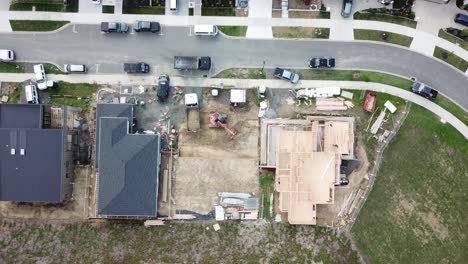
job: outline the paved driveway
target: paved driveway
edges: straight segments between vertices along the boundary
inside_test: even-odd
[[[96,5],[98,4],[93,4],[91,0],[79,0],[79,13],[102,13],[102,4]]]
[[[177,2],[177,11],[171,11],[170,8],[170,0],[166,0],[165,3],[165,15],[174,16],[187,16],[189,15],[189,11],[188,4],[189,0],[176,0]]]
[[[458,24],[454,22],[454,18],[457,13],[462,13],[468,15],[468,11],[460,10],[456,5],[456,1],[454,0],[451,1],[447,4],[440,4],[428,1],[419,0],[415,2],[413,9],[419,19],[417,26],[417,29],[424,31],[431,34],[438,35],[438,31],[442,28],[453,27],[462,29],[467,28],[462,25]]]
[[[468,95],[467,88],[468,78],[464,74],[447,64],[428,56],[397,46],[357,41],[349,42],[313,40],[265,40],[237,38],[227,38],[220,35],[213,38],[205,38],[190,36],[188,27],[164,27],[164,35],[138,33],[134,34],[101,34],[97,25],[76,25],[74,34],[72,25],[57,33],[46,34],[12,33],[1,34],[0,46],[16,50],[18,60],[51,61],[61,65],[65,63],[82,63],[90,66],[90,72],[105,73],[123,73],[122,64],[129,61],[143,61],[152,65],[152,74],[156,75],[164,71],[176,76],[199,76],[211,74],[204,72],[179,72],[172,69],[174,55],[208,56],[212,56],[214,72],[231,67],[242,67],[246,66],[261,67],[264,60],[266,67],[282,66],[287,67],[306,67],[307,58],[326,54],[337,58],[337,68],[353,68],[385,71],[408,77],[413,76],[439,90],[468,109]]]
[[[250,0],[249,3],[249,17],[255,17],[272,18],[272,0]],[[250,26],[247,28],[246,37],[249,38],[273,38],[272,30],[271,26]]]

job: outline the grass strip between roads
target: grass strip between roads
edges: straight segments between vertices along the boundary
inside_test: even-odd
[[[447,33],[444,29],[440,29],[438,35],[440,37],[446,40],[458,45],[464,49],[468,51],[468,42],[464,41],[464,40],[457,37],[451,34]]]
[[[329,28],[323,28],[303,27],[272,27],[273,35],[276,38],[313,38],[328,39],[329,37]]]
[[[457,68],[463,72],[466,72],[468,68],[468,62],[456,55],[449,51],[444,49],[437,46],[436,45],[433,56],[440,59]]]
[[[297,71],[303,80],[324,80],[347,81],[359,81],[380,83],[400,88],[409,91],[413,82],[408,79],[390,74],[378,72],[368,71],[338,70],[315,70],[303,69]],[[440,94],[434,102],[452,114],[466,125],[468,125],[468,113],[462,108],[450,100],[441,95]],[[248,69],[228,69],[221,72],[213,78],[253,79],[261,79],[259,78],[248,78],[254,75],[255,72],[261,72],[261,68],[250,68]],[[272,76],[270,68],[269,70],[264,70],[267,72],[266,76]]]
[[[122,9],[123,14],[147,14],[160,15],[164,15],[165,13],[165,7],[137,7],[123,6],[123,11]]]
[[[390,43],[403,46],[406,47],[410,47],[413,38],[411,37],[395,33],[388,32],[375,30],[358,29],[354,29],[354,39],[357,40],[369,40]]]
[[[63,26],[69,23],[69,21],[53,21],[33,20],[10,20],[10,24],[14,32],[15,31],[52,31],[58,29]]]
[[[224,33],[225,34],[230,36],[245,37],[246,35],[247,26],[218,26],[218,29]]]
[[[24,65],[20,63],[8,62],[0,62],[0,73],[23,73],[25,72]]]
[[[416,28],[417,23],[413,20],[407,18],[396,16],[389,15],[385,14],[372,13],[362,12],[356,12],[353,17],[354,19],[359,20],[369,20],[385,22],[396,24],[409,27]]]

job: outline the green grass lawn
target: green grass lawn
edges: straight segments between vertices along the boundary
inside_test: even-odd
[[[82,108],[83,111],[88,111],[91,106],[90,104],[86,104],[84,101],[85,98],[89,98],[91,102],[93,100],[92,96],[97,90],[97,86],[94,84],[77,83],[77,84],[60,81],[59,80],[57,89],[50,89],[49,94],[52,102],[56,104],[66,105],[78,107]]]
[[[329,28],[322,28],[302,27],[274,27],[272,28],[273,32],[273,36],[276,38],[315,38],[328,39],[329,37]]]
[[[444,49],[437,46],[436,47],[433,56],[438,58],[446,62],[464,72],[468,69],[468,62],[464,60],[458,56]],[[443,57],[443,53],[447,53],[448,56],[445,60]]]
[[[124,6],[123,9],[123,13],[126,14],[147,14],[160,15],[164,15],[165,13],[165,7],[134,7]]]
[[[404,35],[388,32],[374,30],[354,29],[354,39],[357,40],[369,40],[390,43],[407,47],[410,47],[413,38]],[[387,33],[387,39],[383,40],[383,33]]]
[[[203,7],[203,5],[201,10],[202,16],[234,16],[236,15],[235,10],[234,8],[214,7]]]
[[[466,50],[468,50],[468,42],[464,41],[464,40],[457,37],[451,34],[447,33],[444,29],[440,29],[438,35],[438,36],[451,42],[457,44],[461,47]]]
[[[114,6],[102,6],[102,13],[108,13],[113,14],[114,12]]]
[[[64,74],[64,72],[60,70],[57,66],[53,65],[54,64],[45,63],[44,66],[46,74]]]
[[[245,37],[247,28],[246,26],[218,26],[218,29],[224,33],[225,34],[230,36],[234,36]]]
[[[426,110],[413,104],[407,119],[398,133],[384,153],[382,164],[373,189],[362,210],[353,228],[352,233],[368,263],[464,263],[468,258],[468,227],[466,203],[468,180],[468,145],[465,138],[451,126],[440,122],[438,117]]]
[[[359,20],[371,20],[385,22],[397,24],[404,26],[415,28],[416,28],[417,23],[413,20],[402,17],[395,16],[383,14],[375,14],[363,12],[356,12],[353,17],[354,19]]]
[[[39,2],[29,1],[31,2],[25,1],[24,2],[20,2],[11,4],[9,8],[9,10],[14,11],[32,11],[34,5],[36,11],[60,12],[78,12],[78,1],[75,2],[70,5],[66,6],[61,3],[47,3],[47,1]]]
[[[272,219],[273,217],[274,216],[270,215],[271,195],[273,193],[274,189],[274,175],[270,172],[266,173],[262,173],[259,178],[261,190],[262,190],[262,200],[261,202],[263,206],[262,209],[263,214],[263,218],[268,219]]]
[[[57,29],[69,23],[69,21],[51,21],[29,20],[10,20],[10,24],[14,32],[15,31],[52,31]]]
[[[0,62],[0,72],[5,73],[23,73],[25,72],[24,65],[20,64],[22,63],[6,62]]]

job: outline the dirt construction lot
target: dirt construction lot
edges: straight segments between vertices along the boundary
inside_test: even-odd
[[[205,215],[214,210],[214,206],[218,192],[253,192],[258,196],[259,191],[258,174],[258,144],[259,128],[257,115],[259,110],[255,103],[255,90],[248,90],[247,104],[242,106],[234,107],[229,104],[230,96],[229,90],[221,90],[219,97],[211,97],[209,89],[203,90],[200,118],[200,129],[197,133],[187,132],[184,122],[181,128],[179,139],[180,156],[174,162],[173,185],[173,195],[175,202],[174,210],[185,210]],[[234,139],[222,128],[209,128],[209,116],[213,111],[222,114],[227,114],[227,126],[234,131],[238,134]]]

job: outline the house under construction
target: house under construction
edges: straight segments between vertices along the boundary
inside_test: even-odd
[[[334,204],[334,191],[335,185],[339,185],[341,180],[340,168],[342,159],[354,159],[354,117],[335,117],[311,116],[304,120],[272,119],[274,120],[263,119],[261,129],[261,155],[260,167],[276,169],[275,190],[279,192],[279,211],[289,214],[287,218],[290,224],[316,225],[318,215],[317,217],[317,204]]]

